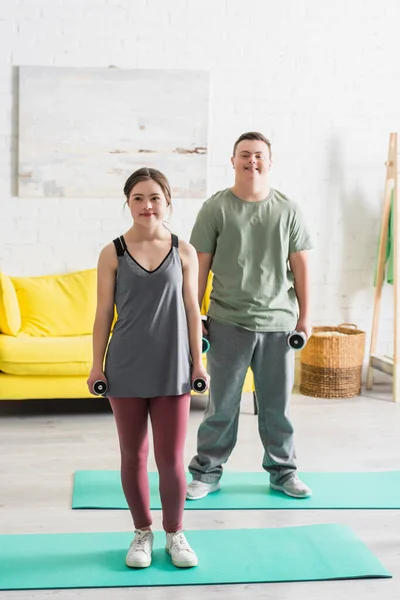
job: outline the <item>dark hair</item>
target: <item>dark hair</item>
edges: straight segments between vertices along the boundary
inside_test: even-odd
[[[124,193],[127,200],[128,201],[130,194],[132,190],[136,184],[142,181],[152,180],[160,186],[169,206],[171,205],[171,190],[169,182],[165,175],[156,169],[152,168],[140,168],[133,173],[127,180],[124,187]]]
[[[264,142],[267,146],[269,150],[270,157],[272,157],[271,144],[271,142],[262,134],[258,132],[247,132],[240,135],[240,136],[236,141],[234,145],[233,152],[233,156],[235,156],[235,153],[238,145],[241,141],[246,140],[256,140]]]

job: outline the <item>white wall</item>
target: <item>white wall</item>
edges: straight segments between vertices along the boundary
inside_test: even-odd
[[[233,173],[229,161],[233,140],[245,130],[261,130],[272,140],[275,163],[270,183],[301,203],[316,237],[317,249],[313,256],[314,324],[334,324],[349,320],[370,331],[372,317],[374,264],[380,220],[389,132],[400,131],[400,38],[398,31],[400,4],[395,0],[337,0],[333,4],[316,0],[256,0],[246,3],[238,0],[55,0],[4,0],[0,6],[0,268],[11,275],[56,273],[95,266],[99,248],[130,226],[119,202],[93,199],[20,199],[16,197],[17,107],[16,68],[20,65],[40,65],[97,67],[205,69],[211,71],[212,83],[210,114],[208,192],[231,185]],[[200,203],[175,200],[173,223],[176,231],[187,239]],[[392,289],[386,286],[379,349],[390,351],[392,336]]]

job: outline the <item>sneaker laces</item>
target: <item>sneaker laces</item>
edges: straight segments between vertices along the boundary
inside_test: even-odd
[[[172,542],[178,552],[183,551],[191,551],[191,549],[182,531],[174,535],[172,539]]]
[[[147,552],[146,551],[146,545],[150,540],[150,536],[151,532],[149,531],[144,531],[136,530],[135,533],[136,535],[132,543],[135,547],[135,549],[143,551]]]
[[[300,481],[299,477],[295,474],[292,474],[288,479],[288,481],[295,483],[299,483]]]

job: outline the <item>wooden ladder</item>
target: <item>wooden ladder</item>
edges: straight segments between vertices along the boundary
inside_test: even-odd
[[[388,159],[385,164],[387,169],[385,186],[383,210],[376,277],[376,283],[371,340],[366,382],[367,389],[372,390],[374,370],[378,370],[393,377],[393,402],[400,402],[400,334],[399,330],[400,322],[400,292],[399,288],[400,278],[400,266],[399,245],[400,223],[398,188],[398,133],[390,133]],[[394,267],[393,271],[394,289],[394,357],[376,354],[382,292],[385,270],[387,241],[389,233],[389,222],[392,194],[393,198],[394,238],[392,242],[394,246]]]

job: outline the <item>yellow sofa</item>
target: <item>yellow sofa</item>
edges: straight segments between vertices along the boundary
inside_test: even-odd
[[[92,397],[87,388],[86,382],[92,362],[92,330],[96,306],[96,269],[58,275],[31,277],[10,277],[0,271],[0,400],[47,399]],[[206,315],[212,283],[210,276],[203,302],[202,313]],[[249,369],[243,391],[253,392],[253,377]]]

